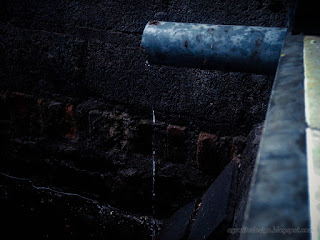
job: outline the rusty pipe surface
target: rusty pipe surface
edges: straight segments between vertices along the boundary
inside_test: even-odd
[[[270,74],[275,73],[283,44],[287,30],[286,28],[246,26],[201,24],[152,21],[146,25],[143,33],[141,45],[146,51],[148,58],[150,64],[166,65],[218,70],[236,72],[249,72],[263,74]]]

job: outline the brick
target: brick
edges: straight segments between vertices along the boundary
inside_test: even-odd
[[[186,140],[186,131],[185,133],[186,128],[184,127],[173,125],[168,125],[167,130],[167,160],[171,162],[180,163],[184,163],[186,160],[186,148],[185,144]]]
[[[219,165],[217,162],[217,157],[216,138],[217,140],[216,135],[211,134],[202,132],[199,135],[197,143],[196,161],[198,168],[202,169],[209,170],[215,169]]]
[[[65,107],[65,114],[64,119],[63,119],[65,124],[66,130],[66,135],[64,136],[71,138],[76,138],[76,124],[74,110],[74,105],[70,104],[67,104]]]

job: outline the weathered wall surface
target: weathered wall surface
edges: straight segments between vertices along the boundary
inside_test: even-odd
[[[143,29],[146,23],[153,19],[186,22],[270,26],[286,26],[287,5],[286,1],[233,1],[171,1],[167,0],[145,1],[26,1],[2,1],[0,52],[1,56],[1,88],[40,95],[57,94],[83,100],[90,98],[96,98],[129,106],[136,112],[142,111],[148,114],[153,103],[161,121],[170,121],[184,125],[191,121],[200,127],[212,132],[221,132],[225,134],[248,133],[252,125],[263,120],[272,81],[272,77],[243,74],[172,68],[168,67],[154,67],[151,80],[145,68],[145,56],[139,46]]]
[[[136,215],[151,213],[152,165],[151,156],[151,144],[153,131],[157,159],[156,206],[158,217],[166,217],[173,211],[203,192],[226,164],[233,158],[242,152],[244,138],[255,124],[263,121],[274,76],[268,76],[157,66],[145,67],[146,57],[140,47],[141,34],[146,23],[153,19],[171,21],[223,24],[235,24],[282,27],[286,25],[288,1],[268,0],[236,1],[232,0],[220,1],[159,0],[149,1],[76,1],[64,0],[50,1],[40,0],[36,1],[6,0],[0,2],[0,139],[1,147],[0,204],[5,217],[11,216],[6,226],[11,226],[18,217],[30,223],[24,226],[32,237],[52,239],[57,236],[80,239],[103,239],[115,237],[119,239],[143,239],[150,234],[150,219]],[[152,130],[151,105],[155,108],[157,124]],[[35,235],[32,226],[42,223],[42,230]],[[17,223],[21,228],[25,221],[21,221]],[[47,223],[41,221],[51,218]]]

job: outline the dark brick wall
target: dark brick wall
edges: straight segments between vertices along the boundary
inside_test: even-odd
[[[241,152],[244,138],[255,124],[263,121],[274,76],[268,76],[157,66],[145,67],[146,56],[140,46],[141,34],[146,23],[153,19],[171,21],[269,26],[285,26],[287,21],[288,1],[268,0],[234,1],[211,0],[195,1],[184,0],[124,1],[120,0],[98,1],[67,0],[45,1],[2,0],[0,4],[0,163],[0,201],[3,211],[1,222],[11,216],[6,226],[10,228],[17,217],[30,221],[26,228],[41,223],[43,231],[38,232],[29,230],[27,235],[39,239],[54,239],[53,229],[59,229],[58,237],[74,239],[70,236],[81,236],[86,239],[105,239],[111,236],[115,239],[128,239],[135,233],[131,239],[147,239],[150,233],[150,218],[137,216],[141,214],[151,215],[152,162],[151,157],[152,132],[156,151],[157,172],[156,187],[156,203],[157,217],[166,218],[174,211],[203,192],[226,164]],[[197,155],[197,143],[201,132],[213,134],[215,137],[208,154]],[[154,105],[157,124],[152,127],[151,105]],[[197,169],[197,156],[199,162],[208,163],[209,169]],[[214,164],[204,157],[214,155]],[[52,221],[45,222],[52,217],[57,220],[54,226]],[[176,134],[175,129],[184,132]],[[19,227],[24,226],[21,220]]]
[[[189,69],[179,69],[167,67],[152,67],[150,77],[145,69],[145,56],[139,46],[144,25],[151,19],[188,22],[223,24],[236,24],[270,26],[285,26],[288,2],[284,1],[232,1],[168,1],[65,1],[10,1],[4,0],[2,4],[0,28],[1,35],[0,40],[1,57],[0,74],[1,79],[0,88],[37,95],[46,94],[58,94],[83,101],[89,98],[95,98],[128,106],[140,116],[142,112],[148,113],[153,102],[159,120],[185,125],[191,121],[200,128],[229,135],[248,133],[253,125],[264,119],[265,110],[272,82],[272,77],[233,73],[226,73]]]

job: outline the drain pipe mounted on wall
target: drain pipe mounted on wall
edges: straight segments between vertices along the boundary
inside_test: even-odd
[[[141,46],[145,49],[148,56],[148,60],[150,64],[166,65],[219,70],[237,72],[248,72],[264,74],[271,74],[276,72],[278,61],[287,30],[286,28],[248,26],[218,25],[183,23],[152,21],[146,25],[143,33]]]

